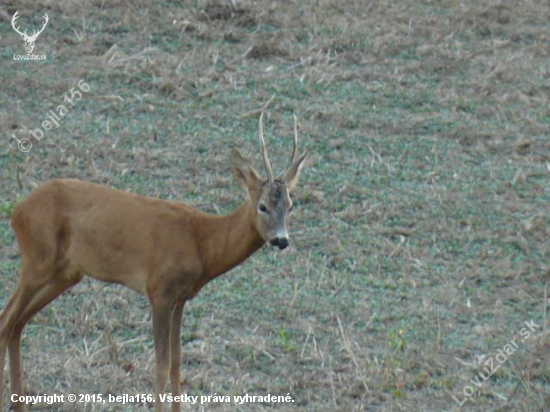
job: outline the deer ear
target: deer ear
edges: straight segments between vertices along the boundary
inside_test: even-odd
[[[261,178],[255,170],[248,159],[241,154],[238,150],[234,149],[231,154],[230,161],[230,165],[231,171],[238,183],[249,191],[258,190],[262,182]]]
[[[304,152],[294,160],[285,172],[282,178],[285,184],[289,189],[291,192],[297,185],[300,172],[305,163],[304,162],[308,155],[307,151]]]

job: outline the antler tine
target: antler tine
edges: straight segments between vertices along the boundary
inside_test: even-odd
[[[44,20],[42,28],[40,29],[38,34],[40,34],[45,28],[49,21],[49,17],[46,12],[45,14],[44,12]]]
[[[49,18],[47,14],[45,13],[43,17],[44,21],[41,29],[37,30],[33,30],[33,35],[29,37],[33,38],[37,38],[39,34],[41,34],[45,28],[49,20]]]
[[[268,182],[273,182],[273,174],[271,166],[268,157],[267,149],[265,143],[263,132],[263,117],[264,113],[262,112],[260,116],[259,125],[259,136],[262,150],[262,154],[264,163],[264,165],[266,169],[268,180]]]
[[[14,26],[17,18],[19,17],[18,15],[19,11],[17,10],[14,14],[12,18],[12,26]]]
[[[294,121],[294,141],[292,155],[291,160],[291,164],[294,162],[297,151],[298,139],[298,122],[297,117],[295,113],[293,113]]]
[[[288,170],[294,162],[294,161],[296,157],[298,140],[298,124],[297,117],[295,113],[293,113],[294,121],[294,140],[292,154],[291,159],[289,165],[286,170]]]
[[[26,35],[26,29],[24,33],[23,34],[20,30],[18,29],[20,28],[15,26],[17,18],[20,16],[18,15],[19,11],[16,11],[12,18],[12,26],[17,33],[21,35]]]

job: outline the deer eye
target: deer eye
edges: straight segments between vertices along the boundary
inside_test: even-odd
[[[258,208],[261,213],[268,213],[268,211],[267,207],[263,204],[259,204]]]

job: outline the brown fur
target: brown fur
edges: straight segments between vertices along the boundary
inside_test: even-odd
[[[19,204],[13,214],[12,223],[21,251],[22,267],[18,287],[0,317],[0,410],[3,402],[3,377],[5,354],[9,351],[11,378],[11,393],[23,394],[21,370],[20,345],[22,330],[33,315],[66,290],[80,281],[85,275],[108,282],[123,284],[148,296],[152,307],[156,365],[155,411],[164,410],[158,395],[164,392],[170,374],[173,395],[180,394],[181,354],[181,319],[184,305],[208,282],[239,264],[268,241],[274,228],[285,225],[290,203],[287,186],[294,187],[305,155],[295,160],[296,166],[281,190],[280,183],[264,183],[245,157],[234,151],[231,160],[232,173],[248,191],[249,197],[235,212],[226,216],[209,215],[184,204],[139,196],[104,186],[71,179],[55,180],[44,184]],[[266,215],[257,212],[259,202],[265,202],[269,208],[286,206],[285,210]],[[23,403],[13,403],[13,409],[20,411],[26,410]],[[172,403],[172,411],[179,411],[179,403]]]

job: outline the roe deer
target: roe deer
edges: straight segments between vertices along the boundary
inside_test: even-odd
[[[72,179],[63,179],[47,182],[38,188],[17,206],[13,214],[12,223],[20,249],[22,265],[19,283],[0,318],[0,407],[2,411],[5,358],[9,350],[11,394],[23,395],[20,348],[22,331],[29,320],[46,305],[82,279],[86,275],[107,282],[123,284],[148,296],[152,309],[156,370],[155,411],[164,411],[159,395],[164,393],[169,376],[171,381],[171,391],[174,396],[180,394],[181,354],[181,322],[184,305],[207,283],[241,263],[267,242],[282,249],[289,245],[287,222],[292,203],[289,192],[296,186],[307,152],[297,156],[297,121],[294,115],[294,146],[290,165],[279,178],[274,179],[263,135],[263,113],[259,122],[259,136],[267,180],[262,179],[248,160],[236,150],[231,152],[230,167],[235,179],[248,190],[248,198],[238,209],[226,216],[210,215],[185,204],[139,196],[100,185]],[[11,402],[15,411],[27,410],[24,403]],[[172,411],[180,411],[179,402],[173,402]]]

